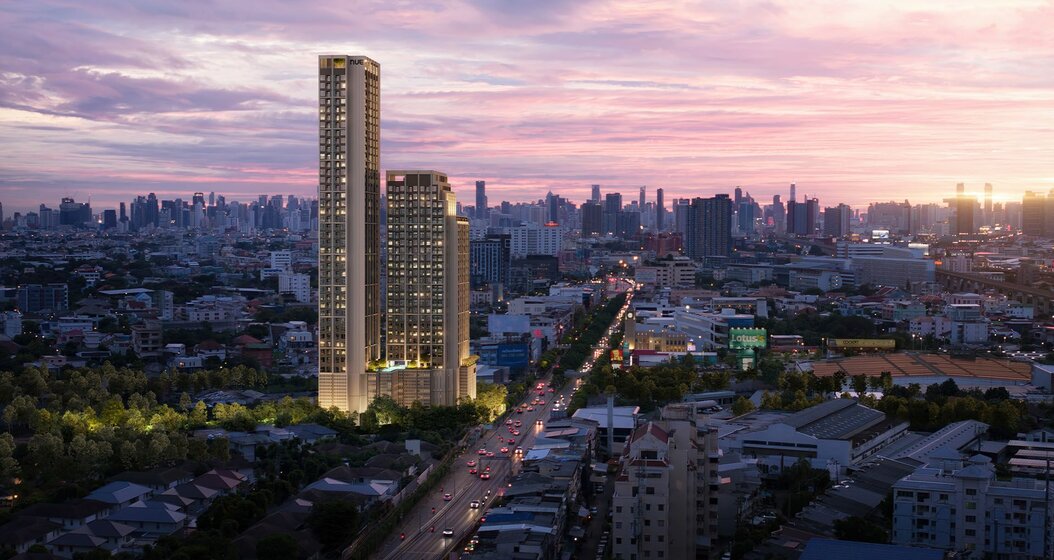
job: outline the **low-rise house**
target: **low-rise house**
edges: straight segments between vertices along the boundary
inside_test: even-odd
[[[50,550],[57,556],[64,558],[72,558],[75,556],[89,553],[96,549],[101,548],[106,543],[106,539],[94,535],[90,533],[73,531],[63,534],[49,543]]]
[[[134,527],[109,519],[92,521],[80,528],[65,534],[51,543],[51,547],[57,555],[62,556],[75,554],[82,551],[76,549],[87,545],[101,538],[102,543],[93,548],[100,548],[111,553],[118,553],[131,549],[133,544],[132,535],[135,531]],[[85,535],[94,537],[90,539],[84,539]]]
[[[91,499],[77,499],[58,504],[50,503],[42,503],[34,504],[20,511],[17,515],[21,517],[32,517],[41,518],[61,525],[63,529],[69,531],[80,527],[94,520],[105,518],[112,508],[111,504]]]
[[[90,493],[86,498],[110,504],[112,511],[133,504],[142,500],[154,493],[151,488],[141,485],[129,482],[119,481],[115,481],[101,487]]]
[[[185,527],[188,515],[182,512],[173,504],[152,500],[148,500],[121,509],[110,515],[109,520],[133,527],[136,532],[135,537],[147,540],[155,540],[161,536],[173,534]]]
[[[213,469],[194,479],[193,484],[197,486],[213,489],[220,493],[220,495],[225,495],[233,493],[246,482],[246,477],[240,473],[235,471],[223,469]]]
[[[127,471],[110,478],[113,482],[126,482],[136,484],[150,488],[155,493],[160,493],[184,483],[191,481],[193,477],[192,473],[179,468],[160,467],[146,471]]]
[[[0,547],[7,548],[18,553],[26,553],[33,545],[44,544],[58,537],[63,529],[63,525],[46,519],[37,517],[20,516],[13,519],[0,527]]]
[[[195,515],[199,514],[208,508],[219,494],[218,490],[198,485],[192,482],[179,485],[172,489],[163,492],[161,496],[170,495],[174,495],[184,499],[192,500],[193,504],[184,509],[188,514]]]

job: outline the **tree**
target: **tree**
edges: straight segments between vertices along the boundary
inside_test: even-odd
[[[867,392],[868,386],[868,382],[867,375],[862,374],[852,376],[852,383],[854,390],[858,396],[862,396]]]
[[[19,474],[19,466],[18,461],[14,458],[15,444],[13,436],[9,433],[0,433],[0,484],[5,484]]]
[[[300,552],[298,544],[295,538],[288,533],[277,533],[262,538],[257,542],[256,551],[256,556],[258,560],[291,560],[299,557]]]
[[[355,505],[346,501],[323,501],[315,504],[306,522],[320,542],[324,550],[332,550],[349,540],[357,531],[359,513]]]
[[[392,397],[386,395],[382,395],[375,398],[368,406],[368,410],[373,412],[376,416],[377,423],[380,425],[395,424],[402,424],[403,414],[404,411]]]
[[[740,416],[756,410],[754,404],[748,399],[740,395],[734,402],[732,406],[732,411],[735,416]]]
[[[485,417],[484,419],[489,422],[501,415],[506,409],[506,401],[508,394],[508,390],[504,385],[496,384],[481,384],[477,386],[477,394],[475,402],[480,411]]]

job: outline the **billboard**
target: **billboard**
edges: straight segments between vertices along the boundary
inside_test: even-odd
[[[895,349],[896,341],[892,339],[859,339],[837,338],[832,338],[827,340],[830,348],[854,349],[887,349],[891,350]]]
[[[729,348],[740,350],[766,347],[767,337],[767,333],[766,329],[760,328],[731,328],[729,331]]]
[[[610,351],[610,361],[613,363],[622,363],[624,359],[623,357],[623,353],[622,349],[614,349]]]

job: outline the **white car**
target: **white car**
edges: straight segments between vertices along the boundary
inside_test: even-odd
[[[443,538],[444,537],[453,537],[454,533],[452,529],[451,528],[447,528],[442,531]]]
[[[478,500],[474,500],[470,502],[469,507],[472,509],[477,509],[480,507],[480,503]]]

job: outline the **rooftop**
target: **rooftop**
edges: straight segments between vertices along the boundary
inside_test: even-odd
[[[855,560],[886,560],[890,558],[896,558],[900,560],[942,560],[945,554],[943,550],[906,546],[813,538],[807,542],[799,560],[829,560],[833,558],[851,558]]]
[[[1031,380],[1031,368],[1029,363],[981,357],[972,360],[955,358],[942,354],[893,353],[881,355],[857,356],[835,360],[813,362],[814,374],[821,377],[832,375],[839,370],[849,375],[879,376],[885,370],[895,377],[939,376],[1001,380],[1013,382],[1026,383]]]
[[[834,399],[798,412],[784,418],[781,422],[795,428],[801,432],[818,438],[829,439],[849,439],[882,421],[885,416],[883,412],[860,405],[856,399]]]

